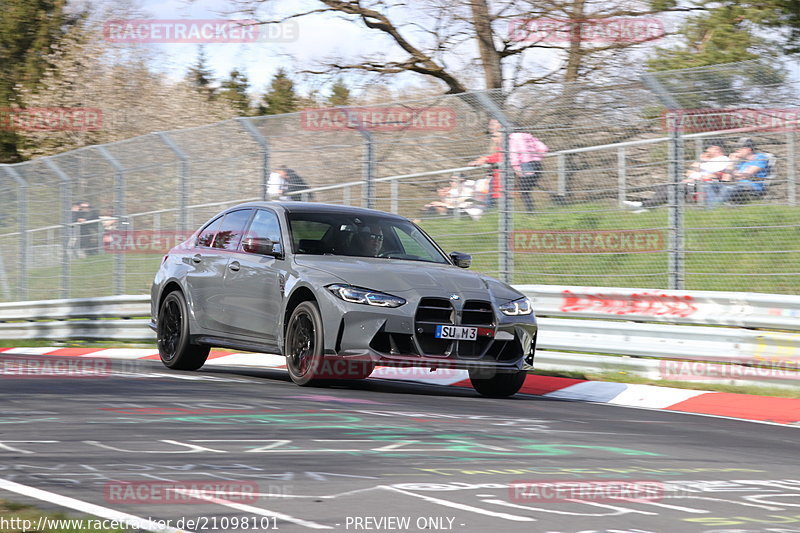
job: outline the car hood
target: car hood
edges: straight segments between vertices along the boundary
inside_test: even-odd
[[[332,256],[295,256],[295,264],[323,271],[352,285],[392,293],[399,293],[410,291],[461,293],[491,293],[497,301],[508,301],[523,297],[522,293],[495,279],[449,265],[392,259]]]

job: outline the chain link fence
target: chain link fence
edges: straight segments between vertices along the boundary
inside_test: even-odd
[[[286,194],[292,199],[372,207],[416,219],[445,249],[472,253],[474,269],[513,283],[796,293],[800,285],[800,216],[797,209],[798,71],[752,62],[650,74],[641,79],[622,79],[600,86],[581,83],[528,88],[508,95],[490,91],[438,97],[377,106],[308,110],[293,114],[234,119],[204,127],[162,132],[0,168],[0,301],[146,293],[163,253],[220,210],[244,201],[271,198],[270,174],[281,168],[292,169],[306,185]],[[770,163],[763,194],[728,195],[741,176],[683,181],[707,159],[706,147],[714,144],[730,155],[743,135]],[[532,137],[545,144],[529,146]]]

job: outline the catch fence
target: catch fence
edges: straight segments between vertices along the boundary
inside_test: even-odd
[[[0,301],[92,297],[119,294],[146,294],[163,252],[221,209],[243,201],[269,198],[271,174],[280,167],[292,168],[308,185],[287,195],[294,199],[371,207],[412,217],[446,249],[472,253],[475,269],[513,283],[797,293],[800,286],[800,213],[797,208],[797,133],[798,65],[790,63],[781,75],[756,61],[645,75],[602,85],[576,84],[528,88],[507,96],[495,91],[449,95],[408,102],[234,119],[207,126],[168,131],[0,167]],[[687,192],[681,180],[708,144],[720,144],[730,154],[742,135],[774,159],[765,194],[711,206],[704,185]],[[528,132],[548,145],[535,180],[518,180],[510,135]],[[663,205],[638,213],[625,202],[651,199],[655,193],[665,196]],[[448,196],[447,187],[455,174],[470,186],[461,199]],[[474,189],[496,182],[487,194]],[[492,165],[479,158],[497,153]]]

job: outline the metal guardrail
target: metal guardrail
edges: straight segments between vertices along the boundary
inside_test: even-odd
[[[750,293],[695,292],[562,286],[518,285],[517,289],[534,298],[540,326],[536,368],[598,372],[621,372],[656,379],[677,379],[688,372],[681,364],[703,365],[689,370],[693,381],[800,387],[800,374],[797,369],[800,358],[800,334],[780,330],[800,331],[800,297]],[[117,339],[154,340],[154,333],[148,328],[150,301],[149,296],[126,295],[100,298],[19,302],[0,304],[0,339]],[[778,373],[762,369],[767,365],[778,366]]]
[[[791,295],[711,291],[688,291],[544,285],[515,285],[517,289],[534,299],[537,315],[555,317],[613,319],[682,324],[716,325],[800,331],[800,297]]]

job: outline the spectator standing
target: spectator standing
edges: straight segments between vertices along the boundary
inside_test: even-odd
[[[520,192],[527,211],[534,212],[534,204],[531,195],[531,191],[541,176],[543,170],[542,161],[543,156],[549,149],[543,142],[529,133],[523,132],[517,132],[509,134],[509,148],[511,164],[515,172],[517,184],[517,188]]]
[[[274,171],[270,173],[267,185],[267,194],[269,199],[272,200],[285,199],[283,198],[286,188],[286,181],[284,178],[283,174],[277,171]]]
[[[542,170],[542,158],[549,149],[543,142],[529,133],[523,132],[509,133],[509,159],[516,178],[516,189],[520,191],[523,201],[528,212],[534,212],[534,206],[531,191],[541,176]],[[487,207],[491,207],[502,195],[502,183],[499,166],[503,159],[503,150],[502,127],[499,121],[492,118],[489,122],[489,131],[491,136],[493,153],[480,157],[468,164],[472,166],[491,164],[495,166],[492,176]]]
[[[286,184],[286,194],[302,191],[310,188],[306,181],[296,172],[292,168],[282,167],[278,170],[282,175]],[[307,193],[303,199],[309,201],[313,201],[313,193]],[[291,195],[288,199],[297,200],[302,199],[299,195]]]
[[[293,169],[283,166],[271,173],[267,185],[267,191],[268,197],[272,200],[278,199],[283,201],[292,200],[301,200],[300,195],[289,193],[294,193],[308,189],[309,187],[306,181],[296,172]],[[313,193],[305,193],[302,199],[309,201],[313,201]]]
[[[79,212],[81,213],[80,220],[80,247],[89,255],[94,255],[98,254],[99,248],[99,212],[88,202],[81,202]]]

